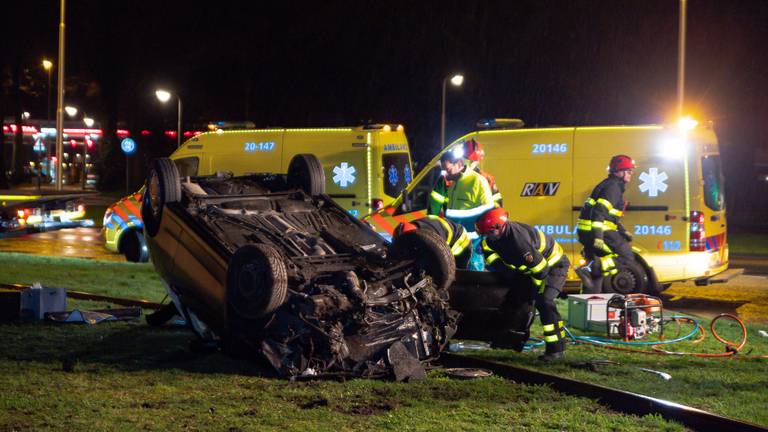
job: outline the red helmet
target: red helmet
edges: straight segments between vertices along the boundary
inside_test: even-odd
[[[632,170],[636,168],[635,163],[629,156],[623,155],[616,155],[611,158],[609,166],[609,172],[613,173],[625,170]]]
[[[485,235],[492,231],[500,229],[508,219],[508,213],[503,208],[499,207],[487,211],[478,218],[475,223],[478,234]]]
[[[401,222],[396,228],[394,232],[394,237],[397,237],[407,232],[417,230],[418,228],[415,224],[408,222]]]
[[[480,143],[473,138],[472,138],[464,142],[464,157],[469,160],[474,161],[479,161],[483,159],[484,155],[484,151]]]

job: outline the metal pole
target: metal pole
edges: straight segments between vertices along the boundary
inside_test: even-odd
[[[687,0],[680,0],[679,29],[678,65],[677,92],[678,118],[683,117],[684,91],[685,67],[686,24]]]
[[[128,154],[125,154],[126,162],[126,195],[130,194],[129,179],[129,158]]]
[[[445,134],[446,112],[446,95],[447,77],[443,79],[442,84],[441,107],[441,120],[440,143],[440,147],[441,149],[445,147]]]
[[[177,129],[177,148],[179,148],[181,144],[182,140],[182,102],[180,97],[177,93],[178,109],[178,115],[177,122],[178,120]]]
[[[58,50],[58,89],[56,119],[56,153],[57,157],[56,166],[56,191],[62,191],[62,169],[63,147],[63,123],[64,89],[65,71],[64,67],[65,51],[65,0],[60,0],[60,7],[59,45]]]

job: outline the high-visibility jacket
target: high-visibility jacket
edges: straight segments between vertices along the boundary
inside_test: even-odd
[[[475,168],[475,171],[482,175],[487,181],[491,190],[492,195],[492,199],[496,207],[503,207],[503,198],[493,176],[485,171],[481,171],[479,168]]]
[[[602,239],[604,230],[618,230],[624,233],[625,229],[620,221],[624,213],[625,203],[623,196],[625,184],[621,178],[613,175],[610,175],[596,186],[582,208],[577,223],[578,230],[583,231],[591,231],[595,239]]]
[[[475,170],[465,168],[460,177],[454,181],[448,181],[444,176],[439,178],[430,196],[427,214],[432,215],[439,215],[443,213],[445,218],[456,222],[464,226],[472,238],[476,237],[474,225],[475,220],[486,211],[494,208],[493,195],[487,180]]]
[[[563,249],[552,237],[529,225],[518,222],[506,222],[507,226],[502,235],[495,240],[483,239],[482,246],[486,267],[495,270],[507,269],[519,272],[529,276],[540,291],[544,289],[544,280],[547,276],[551,268],[559,263],[563,256]]]
[[[463,226],[435,215],[428,216],[411,222],[420,229],[428,229],[434,232],[441,238],[445,240],[453,256],[460,256],[469,246],[471,241],[466,231]]]

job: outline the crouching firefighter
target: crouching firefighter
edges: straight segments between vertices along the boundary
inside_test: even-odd
[[[471,255],[471,240],[467,232],[462,225],[452,221],[444,219],[438,216],[432,215],[409,222],[400,223],[396,228],[394,232],[395,238],[407,232],[422,229],[436,233],[439,237],[445,241],[455,259],[457,268],[466,269],[469,263]]]
[[[539,358],[546,361],[562,358],[565,350],[565,334],[564,325],[555,305],[555,299],[562,293],[570,264],[561,247],[552,237],[529,225],[517,222],[508,221],[508,214],[502,207],[485,212],[476,222],[477,233],[486,236],[482,244],[486,267],[494,271],[512,272],[523,277],[523,282],[527,279],[529,283],[514,284],[502,308],[503,312],[512,311],[509,318],[513,321],[512,328],[502,333],[496,346],[505,346],[521,351],[525,342],[529,336],[529,330],[533,320],[533,315],[529,305],[527,315],[520,313],[526,302],[530,304],[530,298],[539,312],[544,331],[545,353]]]
[[[599,183],[594,189],[582,208],[577,223],[578,241],[583,245],[585,259],[592,263],[590,270],[579,275],[584,283],[584,293],[599,293],[602,289],[603,278],[617,273],[615,258],[620,257],[627,262],[634,262],[635,258],[630,244],[632,237],[626,230],[620,221],[624,213],[625,203],[623,196],[626,184],[630,182],[636,163],[627,155],[616,155],[610,160],[608,177]]]

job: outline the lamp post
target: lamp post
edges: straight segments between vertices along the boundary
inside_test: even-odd
[[[687,0],[680,0],[679,24],[678,57],[677,95],[678,118],[683,118],[684,90],[685,66],[686,26]]]
[[[45,58],[42,62],[43,67],[47,74],[48,81],[47,82],[47,101],[46,120],[50,120],[51,115],[50,111],[51,101],[51,79],[53,63]]]
[[[464,80],[464,76],[460,74],[456,74],[451,77],[445,77],[442,82],[441,112],[441,125],[440,142],[441,148],[445,147],[445,136],[446,114],[446,90],[449,79],[452,85],[458,87],[462,85]]]
[[[177,148],[180,147],[182,139],[182,102],[180,97],[178,93],[174,94],[162,89],[158,89],[155,93],[156,97],[160,102],[165,103],[169,101],[172,96],[176,96],[177,100],[177,110],[178,114],[177,119]]]
[[[84,134],[83,149],[83,166],[81,182],[81,186],[84,191],[87,185],[88,161],[87,162],[88,153],[88,149],[92,142],[93,142],[87,130]],[[83,120],[84,125],[89,129],[92,128],[95,123],[94,119],[88,117],[84,117]]]
[[[64,68],[65,58],[65,0],[60,0],[60,7],[59,43],[58,50],[58,80],[56,126],[56,152],[57,156],[56,177],[56,191],[62,191],[62,172],[61,168],[62,164],[63,148],[63,114],[65,74]]]

